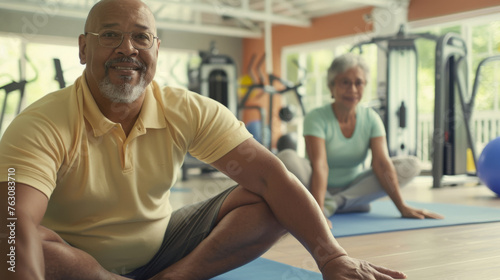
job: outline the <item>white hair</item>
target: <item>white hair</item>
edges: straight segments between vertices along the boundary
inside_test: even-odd
[[[350,53],[347,53],[342,55],[335,58],[328,69],[327,74],[327,82],[329,86],[333,86],[335,78],[340,74],[341,74],[352,68],[356,67],[360,67],[364,72],[365,76],[365,81],[368,77],[369,72],[369,68],[365,60],[361,56]]]

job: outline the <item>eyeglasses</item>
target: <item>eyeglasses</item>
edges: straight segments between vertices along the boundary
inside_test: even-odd
[[[363,88],[366,84],[366,82],[362,80],[357,80],[353,82],[353,81],[347,79],[344,79],[340,80],[340,82],[334,84],[338,85],[338,86],[343,89],[348,89],[352,88],[353,84],[357,89]]]
[[[111,48],[116,48],[122,44],[124,38],[124,34],[130,34],[131,41],[133,47],[139,50],[146,49],[150,49],[153,45],[154,39],[159,39],[151,33],[147,32],[124,32],[113,30],[103,30],[98,33],[90,32],[85,32],[85,35],[89,34],[94,35],[98,37],[98,41],[101,46]]]

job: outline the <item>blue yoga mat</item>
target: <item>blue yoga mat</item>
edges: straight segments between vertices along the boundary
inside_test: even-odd
[[[304,280],[321,280],[322,278],[320,273],[310,271],[262,258],[259,258],[243,266],[211,279],[214,280],[279,280],[283,279]]]
[[[445,219],[441,220],[427,219],[423,220],[402,218],[399,212],[392,202],[388,200],[377,201],[371,204],[371,211],[367,213],[359,213],[337,214],[330,218],[333,225],[333,234],[337,237],[342,237],[378,233],[396,231],[428,228],[480,223],[495,222],[500,221],[500,208],[469,206],[452,204],[434,203],[408,202],[409,205],[417,208],[421,208],[444,215]]]
[[[444,215],[446,219],[440,220],[424,219],[426,220],[406,219],[401,218],[400,213],[391,201],[377,201],[371,204],[372,207],[370,213],[359,213],[337,214],[330,218],[333,224],[333,234],[337,237],[342,237],[396,231],[469,224],[493,222],[500,221],[500,208],[481,207],[450,204],[432,203],[408,202],[408,204],[414,207],[426,209]],[[219,280],[270,280],[283,279],[306,280],[321,280],[322,278],[319,273],[309,271],[266,259],[260,258],[246,265],[212,279]]]

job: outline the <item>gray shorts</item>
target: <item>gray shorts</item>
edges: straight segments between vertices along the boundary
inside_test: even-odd
[[[209,234],[215,226],[215,222],[221,206],[225,199],[236,186],[230,188],[211,198],[201,202],[183,207],[173,212],[170,220],[161,246],[155,256],[145,265],[123,276],[136,280],[148,279],[152,277],[184,257],[197,247]]]

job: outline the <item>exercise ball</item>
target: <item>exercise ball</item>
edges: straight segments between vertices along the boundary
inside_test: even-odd
[[[477,170],[478,176],[481,181],[485,185],[499,196],[500,196],[500,137],[497,138],[489,142],[482,151],[480,156],[477,162]]]

